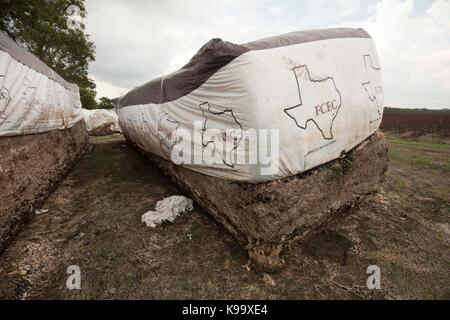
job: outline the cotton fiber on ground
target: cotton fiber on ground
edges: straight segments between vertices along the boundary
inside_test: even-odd
[[[182,213],[193,210],[193,201],[190,199],[183,196],[171,196],[160,201],[156,204],[155,211],[150,211],[144,214],[141,219],[143,223],[145,223],[147,227],[151,227],[154,228],[158,225],[163,223],[167,221],[172,222]]]

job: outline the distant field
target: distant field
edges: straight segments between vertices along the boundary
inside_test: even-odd
[[[406,137],[413,138],[432,134],[439,138],[450,138],[450,109],[439,110],[415,109],[385,108],[381,129],[384,131],[402,135]]]

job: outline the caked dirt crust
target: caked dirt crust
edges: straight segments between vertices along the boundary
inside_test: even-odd
[[[204,175],[184,168],[144,151],[141,151],[198,204],[228,230],[247,250],[250,258],[260,269],[270,272],[276,271],[283,266],[284,262],[280,255],[281,251],[293,240],[302,241],[312,236],[333,220],[355,211],[368,196],[375,193],[383,181],[388,165],[388,152],[384,134],[377,132],[342,157],[304,173],[282,179],[256,184],[235,182]]]
[[[21,227],[35,210],[55,188],[60,180],[64,178],[75,162],[79,159],[86,149],[88,138],[84,121],[81,121],[69,129],[52,131],[47,133],[0,138],[0,253],[6,248],[9,242],[17,233]]]
[[[49,212],[34,217],[0,258],[0,298],[48,298],[79,299],[84,298],[217,299],[338,299],[384,298],[389,299],[450,298],[448,265],[450,261],[450,219],[449,215],[450,171],[441,161],[450,157],[450,148],[411,144],[407,141],[390,140],[391,164],[379,194],[372,197],[356,212],[332,223],[328,228],[302,244],[294,243],[281,254],[287,263],[279,273],[270,275],[258,273],[251,268],[246,254],[227,231],[196,206],[193,212],[184,214],[174,221],[152,230],[141,223],[141,215],[148,210],[153,210],[157,201],[180,192],[149,163],[125,143],[122,137],[92,138],[92,148],[43,205]],[[70,264],[81,267],[81,291],[66,290],[67,268]],[[368,265],[378,265],[381,269],[381,290],[375,291],[366,288]],[[398,156],[406,152],[408,157]]]

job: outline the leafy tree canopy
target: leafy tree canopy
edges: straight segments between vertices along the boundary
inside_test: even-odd
[[[88,64],[95,60],[95,47],[85,32],[85,25],[80,23],[78,28],[70,28],[67,21],[72,16],[68,6],[75,5],[80,9],[76,13],[83,18],[87,15],[84,0],[0,0],[0,30],[4,31],[19,44],[35,55],[53,69],[67,81],[77,84],[80,88],[80,94],[83,106],[91,108],[96,107],[95,94],[95,82],[88,77]]]
[[[115,106],[113,100],[110,99],[106,97],[101,97],[98,106],[99,109],[114,109]]]
[[[96,109],[98,108],[98,104],[96,100],[96,95],[95,91],[89,88],[84,87],[80,87],[80,98],[83,108],[88,109]]]

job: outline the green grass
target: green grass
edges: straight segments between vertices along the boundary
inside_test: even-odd
[[[450,152],[450,146],[446,144],[436,144],[417,141],[391,136],[386,136],[389,143],[389,154],[391,161],[392,161],[401,168],[404,165],[409,165],[421,169],[427,169],[438,170],[447,172],[450,171],[450,153],[448,158],[443,157],[437,158],[423,151],[439,151],[440,154]]]
[[[418,168],[427,169],[437,169],[450,170],[450,165],[446,164],[438,163],[434,162],[431,158],[423,155],[412,154],[406,153],[400,150],[392,149],[389,151],[390,159],[399,163],[411,165]]]

